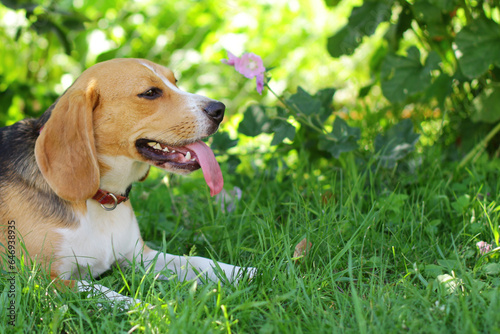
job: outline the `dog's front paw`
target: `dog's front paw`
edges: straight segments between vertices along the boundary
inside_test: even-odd
[[[251,267],[238,267],[236,273],[233,277],[232,283],[237,286],[240,282],[245,281],[252,281],[256,276],[258,272],[257,268]]]
[[[104,286],[97,284],[93,284],[89,282],[85,281],[78,281],[77,286],[79,292],[87,292],[86,298],[101,298],[101,300],[109,302],[110,306],[115,307],[115,306],[123,310],[127,310],[132,307],[136,305],[141,303],[141,301],[137,299],[122,295]],[[98,301],[97,305],[99,308],[103,308],[103,303]]]

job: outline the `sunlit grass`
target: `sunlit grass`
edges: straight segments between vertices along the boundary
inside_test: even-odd
[[[242,199],[234,203],[234,211],[226,212],[211,198],[201,178],[171,177],[167,186],[162,182],[161,173],[153,172],[155,177],[135,186],[133,201],[144,238],[153,247],[178,254],[194,253],[228,263],[259,268],[259,275],[252,281],[238,285],[168,281],[158,280],[155,274],[138,267],[136,271],[114,269],[99,278],[98,282],[119,292],[142,300],[143,304],[126,311],[112,306],[101,299],[68,292],[55,292],[50,281],[37,270],[22,270],[17,276],[17,316],[15,328],[9,326],[5,311],[0,314],[0,331],[93,333],[108,332],[177,332],[198,333],[221,332],[326,332],[379,333],[408,331],[432,333],[453,332],[490,332],[496,330],[500,317],[500,266],[495,252],[481,256],[475,244],[480,240],[496,245],[493,233],[499,222],[498,189],[498,169],[496,164],[484,159],[471,168],[451,174],[454,165],[431,164],[437,159],[429,150],[420,169],[414,174],[392,174],[380,169],[376,172],[359,169],[359,174],[350,176],[338,170],[319,175],[305,163],[297,168],[308,174],[308,178],[280,176],[278,182],[262,173],[250,180],[226,174],[227,184],[239,186],[243,192]],[[313,244],[305,258],[294,261],[293,254],[295,245],[305,238]],[[2,306],[8,304],[8,283],[3,275],[0,281]]]

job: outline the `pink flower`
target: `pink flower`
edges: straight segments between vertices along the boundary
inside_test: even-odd
[[[236,57],[235,55],[228,51],[228,59],[223,59],[222,62],[230,66],[234,66],[235,70],[245,76],[245,77],[250,79],[255,77],[256,79],[257,90],[259,94],[262,94],[264,83],[265,76],[264,78],[265,68],[262,59],[258,55],[251,53],[245,53],[240,57]]]
[[[252,53],[244,53],[241,57],[236,59],[234,66],[237,71],[245,76],[245,77],[250,79],[264,73],[265,69],[262,59],[258,56]]]
[[[228,192],[227,191],[223,189],[217,196],[216,194],[216,202],[220,205],[223,212],[233,212],[236,206],[237,202],[241,199],[242,195],[242,190],[238,187],[235,186],[232,191]]]
[[[235,55],[228,51],[227,50],[228,55],[228,59],[225,59],[221,60],[223,64],[224,63],[233,66],[235,65],[236,60],[240,59],[239,58],[235,56]]]
[[[476,243],[476,245],[479,249],[480,254],[483,255],[491,251],[492,247],[492,245],[487,243],[483,241],[480,241]]]
[[[264,86],[264,75],[263,73],[256,76],[256,88],[259,94],[262,95],[262,91]]]

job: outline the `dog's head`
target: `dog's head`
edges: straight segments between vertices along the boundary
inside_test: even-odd
[[[35,153],[39,167],[51,187],[59,196],[68,200],[82,200],[92,197],[99,187],[100,174],[106,169],[99,157],[122,156],[162,168],[175,173],[186,174],[201,167],[213,195],[222,189],[222,175],[210,149],[199,140],[215,133],[224,115],[225,106],[220,102],[198,95],[188,93],[178,89],[173,72],[164,67],[142,59],[115,59],[92,66],[85,71],[56,103],[36,142]]]

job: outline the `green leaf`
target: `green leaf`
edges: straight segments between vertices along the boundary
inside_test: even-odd
[[[104,52],[98,55],[96,62],[97,63],[109,60],[117,57],[118,53],[121,49],[121,47],[113,49]]]
[[[315,94],[314,98],[321,101],[321,105],[320,112],[318,116],[319,122],[316,122],[318,127],[323,127],[323,124],[333,112],[332,104],[333,102],[333,97],[336,91],[336,88],[326,88],[321,90],[320,90]]]
[[[444,269],[442,266],[431,264],[426,264],[423,269],[425,274],[427,275],[435,278],[443,273]]]
[[[337,6],[340,2],[342,0],[324,0],[325,3],[327,7],[333,7]]]
[[[456,212],[460,214],[464,213],[466,211],[470,204],[470,196],[467,194],[465,194],[461,196],[454,202],[450,204]]]
[[[323,137],[318,146],[319,149],[325,151],[329,152],[334,158],[339,158],[340,154],[344,152],[349,152],[354,150],[358,148],[357,142],[360,138],[361,132],[359,128],[351,127],[348,125],[346,121],[339,117],[336,117],[333,125],[333,129],[331,133]]]
[[[333,88],[324,88],[326,89],[319,90],[314,97],[315,98],[320,100],[321,102],[321,106],[326,109],[329,109],[333,101],[333,97],[337,89]]]
[[[438,38],[445,39],[448,35],[447,24],[445,21],[446,16],[443,15],[442,9],[428,1],[423,1],[421,0],[416,2],[412,7],[413,12],[414,16],[421,25],[425,25],[427,32],[431,38]]]
[[[371,73],[376,75],[377,77],[379,73],[380,73],[382,64],[388,52],[388,47],[384,44],[379,47],[373,52],[372,57],[369,62],[369,66],[370,70]]]
[[[288,119],[289,115],[288,111],[283,108],[278,106],[276,109],[276,116],[273,120],[271,126],[272,131],[274,131],[274,135],[273,139],[271,143],[272,146],[280,144],[286,138],[292,141],[294,140],[296,131],[294,126],[286,121]]]
[[[86,29],[84,23],[90,21],[88,18],[83,15],[79,13],[68,13],[62,15],[62,25],[68,29],[74,31],[78,31]]]
[[[432,236],[439,232],[439,227],[441,224],[441,220],[437,219],[435,219],[428,222],[424,226],[424,228],[426,232]]]
[[[235,174],[236,172],[237,167],[240,165],[241,161],[239,158],[239,157],[233,155],[229,155],[227,160],[225,163],[225,165],[227,169],[229,174]]]
[[[381,73],[382,81],[381,85],[384,96],[391,102],[396,103],[405,101],[407,97],[423,92],[431,83],[431,71],[438,68],[440,57],[434,52],[430,53],[424,65],[420,63],[420,53],[416,47],[410,47],[407,51],[408,57],[399,56],[395,54],[388,54],[382,65]]]
[[[421,1],[416,1],[412,7],[414,14],[415,18],[416,18],[427,23],[432,22],[442,22],[441,11],[437,7],[430,3],[430,1],[420,0]]]
[[[446,99],[452,92],[453,78],[443,72],[440,76],[435,79],[431,85],[427,89],[425,98],[424,102],[428,102],[431,98],[435,98],[437,100],[439,108],[442,110],[446,109],[444,104]]]
[[[273,129],[275,133],[273,139],[271,143],[272,146],[277,145],[283,142],[284,139],[287,138],[292,141],[294,140],[296,131],[294,126],[291,124],[285,121],[281,121],[275,125],[274,124]]]
[[[490,275],[496,275],[500,274],[500,264],[498,263],[487,263],[482,269],[485,274]]]
[[[486,89],[479,95],[474,99],[473,104],[475,111],[472,115],[471,118],[473,122],[477,122],[496,123],[500,118],[500,85],[496,85]]]
[[[33,1],[27,0],[2,0],[0,3],[1,3],[5,6],[15,10],[20,9],[31,9],[37,6],[31,2]]]
[[[500,66],[500,25],[493,21],[485,18],[481,18],[474,21],[469,25],[463,28],[457,35],[455,40],[458,50],[457,56],[461,70],[468,77],[472,79],[480,76],[488,70],[491,64],[495,64],[496,66]]]
[[[441,259],[437,260],[438,265],[442,266],[443,267],[449,271],[454,270],[458,270],[456,269],[460,268],[460,262],[454,259]]]
[[[244,114],[244,119],[239,123],[238,131],[243,134],[249,136],[256,136],[262,133],[271,133],[271,121],[266,114],[263,106],[259,105],[252,105],[247,108]]]
[[[362,41],[362,37],[372,35],[380,23],[389,20],[391,16],[391,7],[394,1],[390,0],[381,1],[377,0],[364,1],[363,6],[353,8],[348,23],[335,34],[328,39],[328,43],[327,45],[328,51],[332,57],[338,57],[342,55],[351,55]]]
[[[428,0],[431,4],[437,7],[443,11],[447,12],[451,12],[452,11],[458,6],[459,2],[458,0]]]
[[[313,114],[318,113],[321,111],[322,104],[321,100],[312,96],[304,90],[299,86],[296,93],[290,97],[287,101],[289,103],[295,107],[299,113],[305,114],[305,115],[309,116]]]
[[[370,84],[361,88],[360,89],[358,93],[358,97],[361,98],[365,97],[369,94],[370,90],[374,87],[375,84],[374,83],[370,83]]]
[[[393,168],[397,162],[401,160],[414,150],[420,136],[413,131],[413,124],[409,118],[400,122],[387,131],[386,135],[378,134],[375,140],[375,152],[378,153],[377,159],[381,162],[382,166],[389,168]]]
[[[400,43],[403,38],[403,34],[409,29],[411,28],[411,24],[414,19],[412,8],[412,6],[406,2],[402,2],[402,7],[400,12],[396,23],[391,24],[384,35],[384,39],[386,39],[388,43],[379,47],[380,48],[385,48],[384,57],[387,52],[387,48],[394,52],[400,49],[399,48]],[[381,63],[381,61],[378,62]]]
[[[231,139],[228,133],[226,132],[218,132],[217,134],[212,137],[213,141],[211,145],[210,145],[212,149],[220,152],[224,152],[233,147],[237,145],[238,141],[237,139],[235,140]]]
[[[381,199],[380,200],[380,207],[384,207],[387,211],[391,211],[398,214],[402,212],[404,208],[404,206],[408,201],[409,196],[406,194],[401,194],[393,193],[388,197]]]

